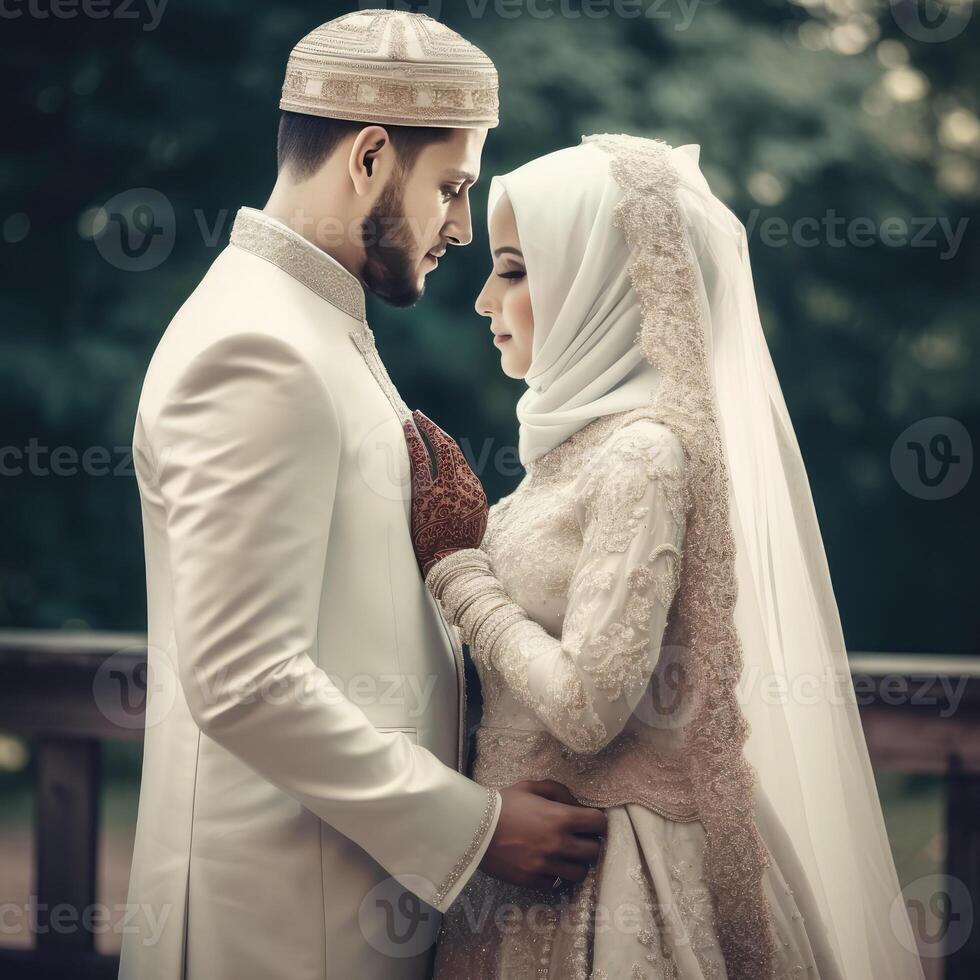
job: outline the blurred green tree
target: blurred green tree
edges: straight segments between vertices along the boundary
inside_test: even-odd
[[[980,188],[980,123],[977,118],[978,28],[966,1],[947,7],[946,20],[915,20],[916,5],[876,2],[668,0],[455,2],[415,6],[434,11],[496,59],[502,82],[502,125],[488,137],[483,174],[499,173],[595,131],[624,131],[701,145],[704,172],[747,227],[763,321],[809,469],[849,645],[860,649],[973,651],[978,631],[972,569],[979,519],[972,482],[950,500],[926,501],[903,488],[890,469],[891,446],[908,425],[923,417],[948,416],[978,432],[976,221]],[[0,528],[0,624],[29,627],[142,628],[145,614],[138,498],[127,454],[142,375],[160,333],[224,244],[237,206],[262,206],[274,179],[278,89],[288,50],[307,29],[357,4],[173,0],[165,5],[112,3],[109,16],[55,16],[52,7],[8,4],[1,41],[5,74],[0,243],[0,416],[3,420]],[[515,403],[522,387],[503,378],[473,301],[487,273],[484,178],[473,191],[475,247],[453,251],[415,310],[395,311],[372,302],[370,314],[383,353],[406,399],[440,421],[467,449],[494,500],[517,484]],[[155,267],[136,272],[104,258],[98,247],[107,201],[119,195],[131,212],[156,194],[173,206],[172,251]]]

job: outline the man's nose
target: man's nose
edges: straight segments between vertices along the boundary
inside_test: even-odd
[[[472,226],[468,199],[460,204],[460,213],[452,218],[446,229],[448,238],[456,245],[469,245],[472,240]]]

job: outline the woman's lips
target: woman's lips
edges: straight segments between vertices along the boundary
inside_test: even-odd
[[[502,345],[511,339],[511,335],[507,334],[495,334],[493,343],[498,346]]]

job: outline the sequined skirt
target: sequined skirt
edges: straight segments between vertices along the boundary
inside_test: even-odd
[[[607,808],[608,830],[600,859],[584,880],[560,891],[542,892],[500,882],[477,871],[444,916],[435,961],[434,980],[728,980],[714,924],[715,906],[703,876],[704,830],[699,821],[674,822],[636,803]],[[778,944],[777,980],[841,980],[808,889],[790,855],[782,862],[790,880],[781,868],[779,852],[770,849],[771,862],[763,878]]]

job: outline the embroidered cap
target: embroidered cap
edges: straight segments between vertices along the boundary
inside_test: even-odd
[[[498,76],[490,57],[452,30],[429,16],[396,10],[372,9],[353,12],[322,24],[298,42],[289,57],[279,108],[297,113],[391,125],[467,128],[492,128],[498,125]]]

